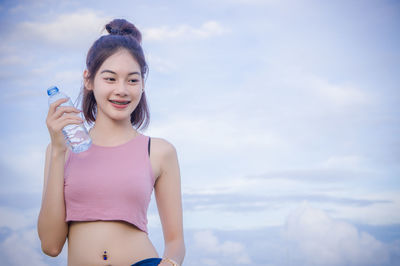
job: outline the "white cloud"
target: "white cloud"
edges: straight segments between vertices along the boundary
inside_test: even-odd
[[[359,88],[353,85],[349,84],[336,84],[328,81],[320,77],[310,75],[304,79],[309,85],[309,87],[315,94],[323,100],[339,106],[351,106],[355,104],[357,105],[370,103],[372,99],[366,92]]]
[[[29,264],[29,265],[42,266],[47,266],[37,248],[40,243],[38,239],[37,232],[34,228],[30,230],[20,231],[12,234],[2,242],[0,244],[0,252],[2,262],[7,261],[9,266],[17,266]]]
[[[344,81],[339,81],[333,78],[328,74],[317,74],[312,70],[308,70],[303,61],[297,62],[289,62],[293,65],[284,64],[277,59],[272,63],[273,69],[262,70],[268,75],[268,80],[265,86],[270,97],[260,97],[258,91],[254,100],[257,101],[257,95],[259,100],[270,99],[274,99],[274,101],[270,101],[266,104],[274,107],[270,110],[281,110],[292,118],[299,117],[304,121],[317,117],[323,117],[330,116],[335,119],[338,114],[342,115],[345,114],[350,115],[349,120],[359,110],[364,109],[364,114],[371,111],[365,108],[380,102],[380,96],[378,91],[373,91],[369,88],[365,88],[355,79],[350,78]],[[260,85],[263,81],[254,75],[249,81],[253,86],[257,86],[257,81]],[[280,87],[280,91],[274,91],[270,88]],[[280,107],[291,107],[283,109]],[[280,114],[279,118],[282,118]]]
[[[285,234],[288,241],[288,251],[289,259],[297,263],[301,262],[307,265],[382,265],[388,262],[389,256],[386,246],[367,233],[358,231],[356,227],[348,223],[330,218],[324,211],[310,207],[307,203],[303,203],[301,207],[292,212],[287,219]]]
[[[75,84],[80,82],[84,79],[82,78],[83,74],[83,70],[82,72],[77,70],[68,70],[64,71],[56,72],[53,79],[55,83],[55,81],[63,80],[64,82],[67,81],[71,83],[75,83]]]
[[[231,31],[216,21],[207,21],[202,24],[199,28],[197,28],[187,25],[180,25],[176,27],[163,26],[159,27],[149,28],[145,28],[143,31],[143,39],[146,41],[162,41],[170,39],[203,39],[224,34]]]
[[[31,225],[32,221],[37,219],[38,211],[39,210],[30,210],[26,211],[26,210],[23,211],[16,209],[3,206],[0,206],[0,227],[7,227],[13,230],[19,230],[27,227]]]
[[[180,113],[171,115],[168,120],[161,121],[154,125],[152,129],[152,133],[171,139],[173,143],[181,143],[186,142],[196,146],[195,150],[198,155],[200,150],[206,153],[211,149],[216,153],[220,152],[225,154],[229,151],[236,153],[239,149],[243,152],[248,149],[256,148],[264,151],[269,149],[272,150],[278,148],[286,148],[286,140],[274,132],[268,129],[258,128],[250,118],[238,124],[238,114],[226,110],[222,110],[211,114],[206,113],[197,115]]]
[[[220,265],[217,260],[213,259],[206,258],[202,258],[201,260],[203,265],[208,265],[212,266],[216,265],[214,266]]]
[[[65,46],[80,46],[84,43],[88,43],[100,35],[101,31],[104,27],[104,25],[111,20],[94,11],[86,9],[73,13],[60,14],[52,22],[23,22],[19,24],[17,28],[19,32],[17,35],[22,34],[25,38],[28,36],[35,39],[40,39],[43,44],[43,40],[44,40],[54,44]]]
[[[323,207],[334,211],[336,218],[349,219],[358,223],[373,225],[388,225],[399,224],[400,220],[400,212],[398,211],[400,206],[400,195],[396,191],[390,192],[389,191],[379,192],[375,191],[367,192],[354,187],[353,189],[348,191],[346,195],[351,195],[354,197],[363,199],[385,200],[390,202],[383,204],[373,204],[369,206],[360,206],[342,205],[340,208],[325,204]],[[335,194],[338,196],[343,195],[345,192],[343,191]]]
[[[14,181],[18,181],[18,186],[13,187],[12,190],[8,189],[8,192],[19,192],[23,191],[27,189],[31,192],[42,192],[43,176],[43,171],[45,155],[46,145],[30,145],[25,147],[25,149],[14,152],[10,152],[6,154],[1,154],[0,159],[11,171],[17,175],[17,180],[11,180]],[[3,141],[0,141],[0,145],[4,147],[8,144],[15,143],[19,142],[22,138],[26,138],[26,132],[22,132],[6,139],[7,143]]]
[[[43,45],[43,40],[55,44],[75,47],[92,42],[102,34],[105,34],[104,27],[112,18],[106,16],[99,12],[88,9],[84,9],[73,13],[68,13],[59,15],[52,22],[43,22],[29,21],[20,23],[17,27],[15,36],[23,36],[23,38],[31,38],[40,40]],[[171,39],[204,39],[224,34],[230,32],[230,29],[222,25],[220,22],[211,20],[205,22],[198,27],[183,24],[175,27],[169,26],[165,26],[140,29],[143,35],[144,41],[161,41]]]
[[[2,96],[0,96],[3,101],[14,101],[14,102],[27,99],[31,99],[35,97],[38,97],[43,96],[43,92],[36,90],[34,90],[31,88],[27,89],[17,90],[10,91],[6,91]]]
[[[286,1],[282,0],[219,0],[217,3],[220,4],[224,6],[225,7],[228,5],[238,5],[243,7],[262,6],[276,6],[281,5],[286,3]],[[209,1],[210,3],[215,4],[217,2]]]
[[[251,263],[251,260],[245,249],[244,245],[238,242],[230,241],[225,241],[221,243],[211,230],[206,230],[204,231],[199,231],[194,234],[194,244],[198,249],[200,251],[204,251],[206,256],[202,263],[206,265],[225,265],[224,263],[220,264],[214,259],[206,255],[220,255],[222,259],[233,258],[233,262],[237,264],[247,264]]]
[[[150,69],[154,69],[159,72],[164,73],[169,73],[174,71],[178,68],[177,67],[173,62],[172,60],[167,60],[165,59],[152,54],[150,54],[146,56],[146,59],[148,63]]]
[[[0,255],[2,263],[5,263],[0,265],[14,266],[27,265],[27,262],[29,265],[42,266],[47,266],[52,265],[63,266],[67,264],[67,249],[65,245],[61,253],[55,258],[50,258],[41,251],[41,244],[38,235],[36,227],[32,229],[31,225],[29,229],[21,229],[10,234],[4,240],[0,242]],[[50,261],[49,265],[46,260]]]
[[[13,54],[7,54],[3,52],[1,52],[5,54],[0,56],[0,66],[5,67],[7,67],[11,65],[16,65],[20,66],[23,65],[27,65],[27,63],[30,63],[32,59],[30,58],[26,58],[26,56],[24,56]]]
[[[325,168],[331,168],[350,169],[356,169],[360,167],[360,165],[363,161],[363,160],[362,156],[358,155],[344,155],[340,156],[332,156],[330,157],[325,161],[321,163],[321,166]]]

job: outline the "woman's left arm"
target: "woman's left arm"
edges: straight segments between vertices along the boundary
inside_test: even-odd
[[[175,147],[167,141],[163,141],[162,150],[162,155],[160,176],[157,179],[155,186],[155,195],[157,206],[161,221],[164,236],[165,246],[163,257],[170,259],[181,265],[185,255],[185,248],[183,232],[183,220],[181,192],[181,183],[180,172],[177,154]],[[159,265],[171,266],[172,264],[166,261],[162,261]]]

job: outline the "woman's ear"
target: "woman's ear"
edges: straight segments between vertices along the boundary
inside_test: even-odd
[[[83,73],[84,85],[87,90],[92,90],[91,81],[90,83],[89,77],[89,73],[87,69],[85,69]]]

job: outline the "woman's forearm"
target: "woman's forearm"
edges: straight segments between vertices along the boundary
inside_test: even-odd
[[[47,155],[48,167],[49,168],[44,170],[49,172],[47,173],[47,185],[45,180],[41,209],[39,215],[37,228],[43,252],[50,256],[57,256],[61,251],[65,243],[68,232],[68,225],[65,220],[64,185],[64,173],[65,153],[54,150],[52,151],[50,147],[48,147]]]
[[[172,240],[165,243],[165,249],[164,253],[163,258],[167,258],[171,259],[180,265],[182,265],[185,255],[185,251],[186,253],[184,241],[183,239],[175,239],[177,240]]]

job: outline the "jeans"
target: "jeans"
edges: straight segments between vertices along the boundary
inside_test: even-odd
[[[147,258],[149,259],[145,259],[135,263],[130,266],[156,266],[160,263],[162,259],[160,258]]]

